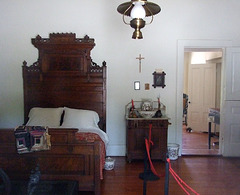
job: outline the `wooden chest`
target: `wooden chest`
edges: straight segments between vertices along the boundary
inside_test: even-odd
[[[153,118],[149,119],[139,118],[127,118],[126,121],[126,127],[127,131],[126,133],[127,139],[126,137],[127,149],[127,159],[130,163],[132,159],[144,159],[145,155],[146,155],[145,138],[149,138],[149,125],[152,124],[151,138],[154,144],[151,148],[151,158],[154,159],[161,160],[165,161],[166,157],[167,149],[168,124],[169,126],[168,118]]]

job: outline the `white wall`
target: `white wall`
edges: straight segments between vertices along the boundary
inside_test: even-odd
[[[75,32],[79,38],[86,34],[95,39],[96,46],[92,51],[92,59],[99,64],[105,59],[108,67],[107,94],[107,132],[110,138],[110,143],[108,149],[108,155],[125,155],[125,133],[124,106],[132,99],[150,98],[155,99],[161,92],[161,100],[167,107],[167,111],[172,124],[169,128],[169,142],[178,142],[177,131],[181,127],[177,121],[176,110],[183,105],[177,105],[177,76],[178,72],[177,61],[177,40],[233,40],[234,45],[240,45],[240,25],[238,25],[240,1],[236,0],[209,1],[205,0],[193,1],[189,0],[175,1],[165,1],[155,0],[163,10],[155,17],[153,23],[142,29],[144,40],[131,40],[133,30],[122,22],[122,17],[116,10],[118,5],[124,2],[119,0],[112,1],[106,0],[73,0],[69,1],[63,0],[37,0],[33,1],[27,0],[0,0],[0,7],[0,84],[0,127],[14,127],[23,123],[23,99],[21,67],[24,60],[31,64],[37,60],[37,49],[32,46],[31,39],[38,34],[46,38],[51,32]],[[152,88],[148,91],[144,91],[144,83],[152,83],[152,74],[156,68],[162,68],[166,73],[166,88]],[[145,58],[142,62],[142,72],[138,73],[138,62],[136,58],[140,53]],[[141,91],[134,91],[133,83],[136,79],[141,81]]]

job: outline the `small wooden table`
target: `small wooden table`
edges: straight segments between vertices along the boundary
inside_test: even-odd
[[[212,134],[211,129],[212,123],[220,125],[220,109],[216,108],[211,108],[209,109],[208,120],[209,121],[208,128],[208,148],[211,149],[211,137],[216,136],[215,132],[213,133]]]

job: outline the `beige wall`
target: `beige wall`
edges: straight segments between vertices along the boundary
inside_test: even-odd
[[[160,92],[162,102],[166,105],[168,114],[171,119],[169,129],[169,142],[178,142],[177,129],[182,128],[176,123],[177,117],[176,108],[181,108],[181,104],[177,104],[177,90],[179,73],[177,50],[178,40],[232,40],[235,46],[240,46],[240,25],[238,25],[240,16],[240,1],[235,0],[223,1],[212,0],[194,1],[187,0],[177,1],[153,1],[160,5],[162,10],[154,19],[153,23],[142,29],[144,40],[131,40],[133,29],[122,22],[122,17],[116,10],[118,5],[124,2],[120,0],[111,1],[107,0],[73,0],[69,1],[63,0],[37,0],[33,1],[25,0],[0,0],[0,7],[0,78],[0,127],[14,127],[23,123],[23,99],[21,67],[24,60],[31,64],[37,60],[37,50],[31,44],[31,39],[38,34],[45,38],[52,32],[75,32],[79,38],[87,34],[96,40],[96,46],[92,51],[92,59],[99,64],[105,59],[108,67],[107,74],[107,130],[110,140],[108,151],[108,155],[125,155],[125,130],[124,109],[126,104],[132,99],[139,100],[143,98],[149,98],[156,99]],[[144,83],[152,83],[152,74],[156,68],[162,68],[166,73],[166,85],[165,89],[151,87],[150,90],[144,90]],[[138,73],[138,62],[136,58],[140,53],[145,58],[142,62],[142,72]],[[141,90],[136,92],[133,88],[133,83],[137,80],[141,81]]]

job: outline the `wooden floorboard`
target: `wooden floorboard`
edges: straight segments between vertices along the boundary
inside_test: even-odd
[[[226,158],[218,156],[207,157],[205,156],[183,156],[174,161],[171,161],[172,168],[184,181],[201,195],[240,195],[240,158]],[[104,178],[101,184],[101,195],[139,195],[143,194],[143,181],[139,177],[139,173],[143,172],[143,161],[133,161],[132,163],[128,163],[125,157],[113,157],[116,161],[114,170],[108,171],[104,171]],[[164,178],[161,178],[157,181],[151,181],[147,183],[147,194],[152,195],[164,195]],[[170,176],[169,185],[169,195],[182,195],[186,194],[179,186],[172,176]],[[161,161],[153,161],[154,165],[157,172],[161,174],[165,174],[165,163]],[[87,195],[91,195],[94,193],[86,192],[81,192],[78,194]]]
[[[197,132],[191,131],[193,132],[188,132],[186,131],[186,127],[187,126],[183,125],[182,138],[182,155],[220,155],[219,146],[219,145],[214,144],[216,143],[220,140],[219,139],[218,137],[212,137],[211,140],[211,149],[209,149],[208,142],[208,133],[206,132]]]
[[[197,192],[201,195],[240,195],[240,158],[225,158],[220,155],[218,146],[212,143],[218,141],[218,138],[213,138],[210,151],[208,148],[208,133],[194,132],[188,133],[185,127],[183,127],[183,155],[176,160],[170,162],[173,169],[183,180],[185,182]],[[132,163],[128,163],[125,157],[113,157],[116,161],[114,170],[110,171],[104,171],[104,178],[101,184],[101,195],[139,195],[143,194],[143,181],[139,177],[139,173],[143,172],[144,164],[143,166],[143,161],[132,161]],[[147,195],[164,195],[164,183],[165,178],[161,177],[158,181],[151,181],[147,183]],[[186,194],[177,183],[172,176],[170,176],[169,183],[169,195],[184,195]],[[153,161],[154,165],[157,172],[161,174],[165,174],[165,163],[161,161]],[[92,192],[80,192],[81,195],[92,195]]]

